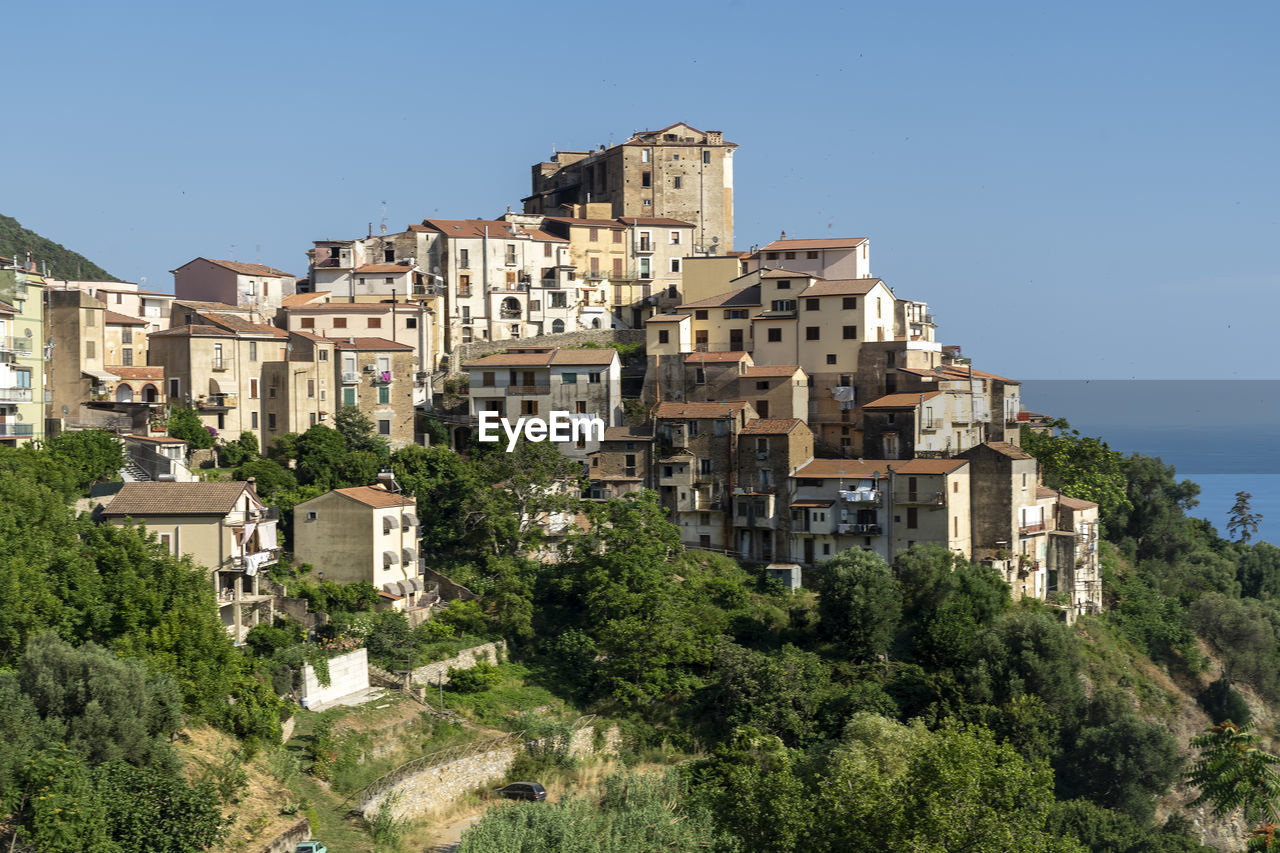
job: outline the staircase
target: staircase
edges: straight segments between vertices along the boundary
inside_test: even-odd
[[[127,458],[126,462],[120,471],[122,479],[126,482],[147,482],[151,480],[149,474],[134,462],[131,458]]]

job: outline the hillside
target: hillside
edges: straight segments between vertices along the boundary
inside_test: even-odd
[[[44,263],[48,265],[49,275],[58,278],[95,281],[121,281],[83,256],[51,240],[25,228],[15,218],[0,215],[0,256],[12,257],[23,261],[29,251],[43,273]]]

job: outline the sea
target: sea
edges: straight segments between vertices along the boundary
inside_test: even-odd
[[[1034,380],[1023,384],[1023,404],[1027,410],[1064,418],[1083,435],[1102,437],[1113,450],[1156,457],[1175,468],[1178,480],[1189,479],[1200,486],[1199,504],[1188,514],[1209,520],[1223,537],[1228,539],[1227,521],[1238,491],[1250,492],[1252,511],[1263,516],[1253,539],[1280,545],[1280,381],[1198,380]]]

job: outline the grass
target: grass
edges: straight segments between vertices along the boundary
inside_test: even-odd
[[[534,713],[547,718],[570,720],[582,715],[580,710],[535,681],[535,674],[526,664],[509,662],[497,666],[502,678],[497,684],[487,690],[471,694],[452,692],[446,687],[444,692],[445,706],[476,724],[505,731],[517,731],[525,728],[525,715]]]
[[[1181,705],[1179,695],[1168,675],[1120,631],[1108,624],[1103,616],[1085,616],[1077,624],[1077,631],[1082,641],[1085,673],[1094,685],[1108,684],[1123,688],[1133,695],[1143,716],[1148,718],[1169,722],[1178,715]]]

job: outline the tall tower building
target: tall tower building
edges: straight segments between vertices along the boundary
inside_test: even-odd
[[[719,255],[733,249],[733,154],[738,145],[724,140],[721,131],[701,131],[681,122],[661,129],[636,133],[623,143],[596,151],[558,151],[551,159],[532,166],[532,194],[523,200],[525,212],[552,216],[579,215],[574,208],[591,203],[610,203],[612,217],[665,218],[696,224],[691,254]]]

